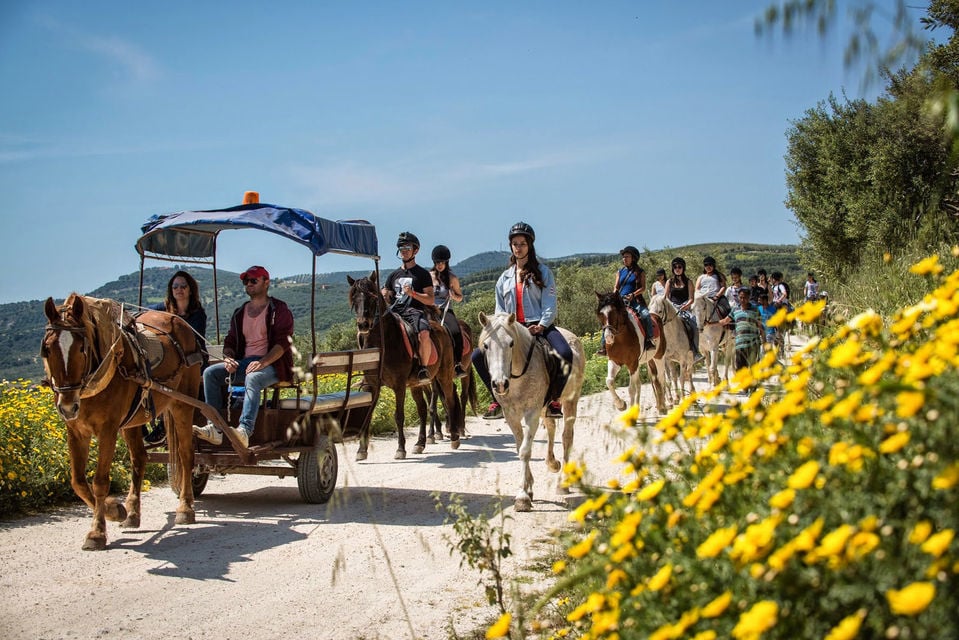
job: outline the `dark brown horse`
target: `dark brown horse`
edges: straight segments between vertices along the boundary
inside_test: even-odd
[[[460,359],[460,365],[464,373],[456,377],[460,380],[459,402],[461,409],[461,422],[458,426],[458,431],[461,437],[466,437],[465,422],[467,406],[471,406],[475,414],[478,402],[477,397],[477,388],[472,363],[473,334],[470,326],[464,321],[457,318],[458,325],[463,339],[464,351]],[[434,445],[437,439],[443,440],[442,425],[437,407],[439,394],[434,383],[429,402],[429,429],[426,442]]]
[[[454,370],[451,337],[437,320],[430,320],[430,336],[438,352],[436,362],[427,366],[430,377],[422,381],[417,378],[413,355],[417,348],[407,349],[404,320],[389,310],[375,281],[375,275],[354,280],[348,276],[350,306],[356,317],[359,347],[364,348],[382,348],[382,381],[373,373],[365,375],[365,382],[374,386],[385,385],[394,391],[395,399],[394,417],[397,430],[398,446],[394,459],[404,459],[406,455],[406,442],[404,430],[406,389],[409,388],[416,404],[420,427],[414,453],[423,453],[426,444],[427,397],[431,385],[436,384],[447,415],[447,426],[453,450],[459,447],[459,426],[462,422],[460,403],[454,388]],[[357,455],[358,461],[367,457],[368,434],[362,434]]]
[[[47,382],[55,393],[56,408],[66,423],[73,491],[93,510],[93,523],[82,547],[86,550],[102,550],[107,546],[106,520],[121,522],[121,528],[139,528],[141,513],[140,494],[147,459],[140,427],[156,415],[164,412],[172,455],[178,456],[180,477],[170,479],[180,487],[176,524],[195,523],[191,477],[193,467],[192,428],[193,406],[173,399],[171,393],[196,398],[202,361],[194,334],[187,323],[168,313],[150,311],[138,317],[136,331],[125,329],[133,323],[116,302],[73,294],[59,308],[50,297],[44,305],[48,322],[40,349]],[[115,451],[120,430],[131,456],[131,482],[125,504],[109,496],[110,468]],[[100,450],[92,488],[85,477],[91,439],[96,436]],[[159,393],[147,393],[145,387],[157,389]],[[150,361],[149,375],[143,364]]]

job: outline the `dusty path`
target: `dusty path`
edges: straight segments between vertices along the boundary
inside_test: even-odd
[[[445,442],[429,446],[426,454],[394,462],[395,438],[375,440],[368,461],[354,462],[355,442],[338,447],[340,467],[336,492],[328,505],[307,505],[300,500],[295,479],[237,475],[211,479],[198,503],[196,525],[173,527],[175,499],[169,487],[158,487],[144,494],[142,528],[126,532],[109,522],[107,552],[84,552],[79,549],[89,525],[89,510],[79,506],[12,522],[0,522],[0,635],[4,640],[70,638],[183,638],[220,640],[300,637],[341,639],[446,638],[473,630],[494,616],[477,581],[478,574],[461,565],[459,553],[450,554],[452,530],[435,507],[434,491],[457,492],[472,513],[486,512],[496,504],[504,507],[514,555],[508,562],[509,572],[523,571],[558,543],[551,533],[566,526],[569,507],[578,497],[556,495],[557,476],[545,471],[545,430],[540,429],[532,454],[536,489],[533,513],[514,513],[512,503],[521,472],[512,436],[505,422],[468,418],[470,436],[456,452]],[[581,399],[572,458],[585,461],[595,484],[603,484],[619,470],[613,461],[625,445],[607,427],[617,414],[606,392]],[[656,420],[648,384],[641,401],[649,425]],[[697,389],[705,385],[702,372],[696,377]]]

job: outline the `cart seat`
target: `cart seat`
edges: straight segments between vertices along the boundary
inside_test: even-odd
[[[346,391],[340,391],[317,396],[315,406],[312,405],[312,396],[302,396],[298,398],[285,398],[279,400],[279,409],[293,409],[301,411],[308,411],[312,408],[312,413],[326,413],[343,408],[346,397]],[[373,403],[373,394],[368,391],[353,391],[349,394],[349,398],[346,402],[345,408],[368,406]]]

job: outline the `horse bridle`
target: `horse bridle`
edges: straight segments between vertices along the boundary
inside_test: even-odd
[[[538,343],[538,339],[542,336],[531,335],[532,338],[529,349],[527,352],[523,369],[518,375],[513,374],[512,363],[512,356],[510,359],[510,379],[517,379],[525,375],[531,363],[533,353]],[[483,350],[483,356],[485,360],[486,355],[485,350]]]
[[[56,333],[59,340],[59,334],[65,331],[81,339],[81,353],[85,356],[86,364],[86,369],[79,382],[69,385],[56,385],[52,377],[43,381],[54,391],[59,394],[72,391],[81,390],[92,375],[92,359],[89,354],[88,341],[85,328],[78,326],[57,325],[49,324],[45,327],[45,336],[41,348],[41,359],[47,360],[49,353],[47,342],[50,335]]]

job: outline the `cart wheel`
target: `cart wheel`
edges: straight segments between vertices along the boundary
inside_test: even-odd
[[[198,473],[194,472],[191,476],[194,498],[199,497],[205,489],[209,478],[210,473]],[[176,477],[176,463],[171,463],[167,464],[168,476],[170,481],[171,489],[178,498],[180,494],[180,487],[174,480]]]
[[[330,437],[322,434],[313,450],[301,453],[297,466],[297,478],[299,491],[302,498],[306,503],[319,504],[326,503],[331,498],[336,482],[338,470],[338,462],[335,446]]]

